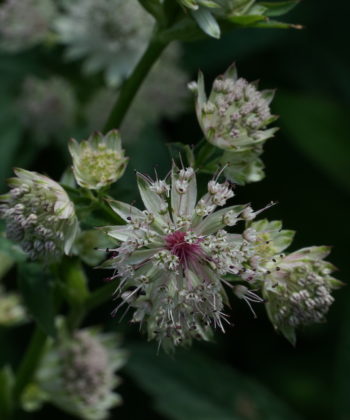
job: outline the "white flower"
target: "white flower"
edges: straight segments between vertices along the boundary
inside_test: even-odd
[[[0,44],[1,48],[11,51],[16,51],[31,47],[45,40],[48,35],[50,27],[56,11],[55,6],[52,0],[5,0],[0,7]]]
[[[92,189],[100,189],[109,185],[117,181],[123,174],[126,168],[128,158],[125,157],[124,152],[122,148],[120,136],[118,130],[112,130],[105,135],[98,132],[90,136],[88,140],[85,140],[80,143],[72,139],[69,145],[69,150],[73,160],[73,170],[76,180],[81,187]]]
[[[67,59],[79,59],[86,58],[84,65],[85,72],[89,74],[104,71],[108,83],[113,86],[118,85],[129,73],[135,65],[145,49],[152,30],[152,19],[135,0],[77,0],[73,2],[69,0],[63,2],[63,13],[56,20],[55,25],[60,41],[67,46]]]
[[[71,338],[62,334],[57,342],[50,341],[45,353],[38,372],[35,378],[35,383],[40,392],[37,392],[38,397],[54,404],[61,409],[71,414],[86,420],[99,420],[106,419],[111,408],[121,403],[121,397],[113,389],[121,382],[115,373],[125,362],[126,357],[125,352],[118,348],[118,337],[113,334],[102,334],[92,329],[83,329],[75,332]],[[26,406],[33,405],[28,391]]]
[[[21,324],[27,320],[27,316],[26,311],[22,303],[21,299],[19,295],[15,293],[5,291],[1,285],[0,288],[0,326],[12,326],[16,325]]]
[[[331,290],[338,287],[342,284],[331,276],[336,267],[323,259],[330,253],[330,248],[325,246],[304,248],[290,254],[283,253],[293,240],[294,231],[282,230],[282,224],[278,221],[269,222],[265,220],[252,223],[249,229],[255,232],[255,238],[251,245],[252,249],[250,260],[250,265],[253,270],[257,286],[262,289],[262,293],[266,300],[266,308],[271,321],[276,329],[280,330],[291,342],[295,343],[295,328],[301,326],[323,321],[334,299],[331,294]]]
[[[168,188],[158,188],[160,181],[153,181],[142,174],[138,174],[138,185],[146,210],[142,211],[130,205],[116,201],[110,201],[111,206],[116,213],[125,220],[126,225],[106,227],[105,231],[113,238],[120,242],[119,246],[113,249],[112,256],[102,266],[116,269],[112,279],[119,277],[121,281],[117,289],[122,299],[120,306],[127,304],[134,308],[133,322],[140,322],[147,330],[149,338],[156,338],[166,349],[181,344],[190,344],[193,338],[209,339],[212,325],[224,330],[224,322],[228,322],[223,311],[226,295],[223,286],[225,275],[245,275],[245,262],[250,255],[247,241],[241,235],[228,233],[225,229],[226,225],[231,226],[243,219],[242,214],[248,207],[244,205],[236,205],[216,211],[217,206],[222,206],[234,195],[228,183],[220,184],[216,179],[209,182],[208,191],[197,203],[196,177],[193,168],[179,169],[174,166],[171,175],[171,182]]]
[[[263,165],[259,157],[263,153],[262,144],[275,134],[277,128],[266,129],[268,125],[277,118],[271,114],[269,105],[273,98],[274,92],[268,90],[258,91],[255,84],[248,83],[244,78],[238,78],[235,66],[233,64],[224,74],[215,80],[209,97],[206,96],[203,75],[199,75],[198,84],[192,88],[196,96],[196,110],[199,123],[208,142],[225,151],[220,162],[226,166],[224,173],[227,178],[236,183],[242,184],[261,180],[264,176]]]
[[[63,253],[69,253],[78,230],[78,223],[73,204],[64,190],[58,183],[43,175],[22,169],[16,169],[15,173],[18,177],[9,179],[10,192],[0,197],[2,203],[0,216],[6,221],[6,232],[9,239],[19,243],[32,260],[53,260],[61,257]]]

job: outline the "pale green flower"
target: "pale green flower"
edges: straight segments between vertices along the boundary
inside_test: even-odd
[[[257,222],[253,222],[243,235],[249,235],[252,248],[252,254],[249,262],[254,278],[266,301],[266,308],[270,319],[275,328],[281,331],[291,342],[295,343],[295,328],[303,325],[307,325],[323,321],[334,299],[331,294],[331,290],[338,287],[342,284],[330,275],[336,269],[332,264],[323,260],[330,253],[330,247],[322,246],[304,248],[289,254],[284,253],[285,249],[291,244],[294,235],[294,231],[282,230],[282,223],[278,221],[270,222],[264,220]]]
[[[0,288],[0,325],[10,327],[21,324],[27,320],[27,314],[20,297],[17,293],[11,292],[6,292],[1,285]]]
[[[241,220],[252,220],[256,215],[248,205],[237,205],[215,211],[217,207],[223,206],[234,194],[228,182],[221,184],[215,179],[209,182],[207,193],[197,201],[197,189],[195,172],[191,167],[181,170],[174,166],[171,173],[171,184],[164,180],[153,180],[141,174],[137,175],[140,194],[147,210],[143,211],[122,202],[111,201],[111,206],[116,213],[125,220],[126,225],[105,228],[110,237],[118,241],[119,245],[111,249],[111,258],[101,266],[117,270],[111,279],[120,278],[120,283],[117,289],[122,300],[119,306],[128,305],[135,309],[132,321],[140,323],[146,330],[150,339],[155,339],[167,349],[180,345],[189,345],[193,339],[208,339],[211,334],[211,327],[218,327],[223,331],[227,316],[224,312],[224,306],[227,300],[223,284],[225,275],[236,275],[244,281],[245,273],[245,263],[250,255],[249,243],[242,235],[228,233],[224,228],[234,226]]]
[[[56,12],[55,6],[53,0],[5,0],[0,7],[0,47],[10,51],[16,51],[32,47],[42,42],[47,38],[51,24]]]
[[[53,260],[61,257],[63,253],[68,255],[78,230],[78,223],[73,204],[64,190],[58,183],[43,175],[22,169],[16,169],[15,173],[18,177],[9,179],[8,183],[11,189],[8,194],[1,196],[1,216],[6,222],[6,232],[8,238],[18,243],[32,260]]]
[[[51,340],[48,345],[33,384],[24,395],[24,405],[28,410],[40,408],[35,399],[50,402],[62,410],[82,419],[91,420],[102,420],[108,418],[109,409],[121,404],[121,396],[113,390],[121,382],[116,373],[124,364],[126,359],[126,353],[118,347],[119,341],[115,334],[104,334],[92,329],[77,330],[71,338],[62,333],[57,342]]]
[[[238,78],[234,64],[224,74],[215,79],[210,95],[206,97],[203,74],[199,75],[198,83],[191,83],[190,88],[196,95],[196,110],[199,123],[208,142],[225,151],[220,162],[224,165],[228,163],[228,167],[225,171],[225,175],[232,181],[240,184],[260,180],[264,177],[263,165],[259,157],[262,153],[262,147],[264,142],[273,136],[277,129],[266,127],[277,118],[271,114],[269,105],[273,98],[275,92],[270,90],[259,91],[255,84],[248,83],[244,78]]]
[[[59,138],[66,137],[68,130],[73,126],[76,109],[76,100],[72,88],[67,81],[59,77],[55,77],[45,80],[30,76],[24,81],[18,102],[20,112],[20,116],[24,126],[33,133],[36,140],[43,142],[52,138]]]
[[[67,59],[85,59],[83,66],[84,71],[88,74],[104,71],[107,83],[113,86],[119,85],[122,80],[130,73],[145,49],[152,31],[152,19],[136,0],[79,0],[73,1],[68,0],[63,2],[63,12],[55,21],[56,30],[60,41],[67,46]]]
[[[69,145],[69,150],[73,160],[73,170],[77,183],[82,187],[90,189],[100,189],[106,187],[115,182],[122,176],[125,170],[128,160],[125,156],[118,130],[113,130],[104,135],[98,132],[90,136],[88,140],[85,140],[79,143],[76,140],[72,139]]]

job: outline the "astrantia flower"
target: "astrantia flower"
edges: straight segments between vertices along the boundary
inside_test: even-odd
[[[129,305],[135,310],[132,320],[140,323],[146,328],[150,339],[156,338],[166,349],[181,344],[190,344],[193,339],[209,339],[212,326],[224,329],[224,323],[228,321],[223,311],[226,295],[223,286],[225,275],[232,274],[245,277],[244,262],[248,259],[249,244],[241,235],[228,233],[224,227],[236,225],[239,220],[252,220],[256,215],[248,205],[238,205],[215,211],[217,207],[223,206],[234,194],[228,182],[221,184],[215,179],[208,183],[208,192],[197,202],[196,176],[192,168],[179,170],[175,165],[172,171],[170,184],[165,180],[153,181],[142,174],[138,174],[138,185],[146,210],[142,211],[130,205],[112,200],[111,206],[116,213],[126,221],[126,225],[105,228],[109,235],[119,241],[121,245],[111,250],[111,258],[104,263],[104,267],[116,268],[116,272],[112,279],[118,277],[122,279],[118,288],[122,301],[120,306]]]
[[[334,299],[331,294],[332,289],[338,287],[342,284],[330,275],[336,268],[330,263],[323,260],[329,254],[330,248],[325,246],[304,248],[290,254],[281,253],[290,245],[294,235],[294,231],[281,230],[282,226],[279,221],[269,222],[265,220],[251,224],[248,233],[253,238],[251,242],[253,249],[250,264],[256,274],[254,279],[259,279],[260,286],[266,301],[267,312],[275,328],[281,331],[291,342],[295,341],[295,328],[301,326],[323,321]]]
[[[269,90],[258,91],[255,84],[248,83],[244,78],[238,78],[234,64],[224,74],[215,80],[209,97],[206,96],[203,75],[199,75],[198,84],[191,84],[191,88],[196,94],[196,110],[199,123],[208,142],[225,151],[222,160],[223,164],[233,162],[231,171],[230,164],[224,174],[233,182],[240,183],[259,180],[263,177],[262,164],[258,156],[262,153],[262,146],[265,141],[273,136],[277,129],[266,127],[277,118],[271,114],[269,106],[275,92]],[[241,170],[238,174],[234,166],[237,159],[232,153],[241,153],[245,152],[245,158],[241,160]],[[244,176],[244,181],[240,180],[240,176]],[[250,176],[253,170],[255,176]],[[247,176],[242,175],[246,172]]]
[[[11,178],[8,182],[11,189],[8,194],[1,196],[1,217],[5,219],[7,237],[13,241],[18,242],[32,260],[53,260],[58,258],[64,253],[68,254],[70,250],[78,229],[78,224],[73,204],[64,190],[58,183],[43,175],[22,169],[15,169],[16,178]]]
[[[18,103],[20,111],[20,116],[25,127],[34,133],[34,138],[40,141],[45,141],[51,138],[62,138],[72,126],[76,107],[76,102],[72,88],[65,79],[56,77],[44,80],[33,77],[28,77],[24,82]]]
[[[148,39],[152,30],[152,19],[143,9],[136,0],[81,0],[73,1],[64,1],[64,11],[55,23],[56,28],[60,41],[67,45],[67,58],[72,59],[86,58],[83,69],[88,73],[105,72],[107,82],[112,85],[118,85],[130,72],[140,57],[146,47]]]
[[[42,360],[41,366],[36,376],[35,381],[40,391],[41,398],[56,405],[61,409],[80,418],[90,420],[101,420],[107,418],[109,409],[121,403],[121,397],[113,390],[119,383],[119,379],[115,373],[125,362],[126,354],[117,347],[118,341],[116,336],[112,334],[102,334],[90,329],[76,331],[72,337],[60,337],[58,343],[51,341]]]
[[[69,145],[69,150],[73,160],[73,171],[78,184],[82,187],[92,189],[99,189],[108,186],[118,180],[124,173],[128,160],[125,156],[122,148],[120,135],[117,130],[113,130],[104,135],[100,133],[96,133],[80,143],[72,139]]]
[[[49,31],[51,23],[55,15],[55,7],[52,0],[5,0],[0,7],[0,44],[1,48],[11,51],[15,51],[31,47],[45,40]]]

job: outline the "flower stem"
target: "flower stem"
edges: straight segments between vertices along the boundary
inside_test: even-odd
[[[143,55],[133,71],[121,87],[118,98],[113,108],[105,125],[104,130],[105,132],[115,128],[119,128],[138,90],[154,64],[168,44],[169,42],[161,38],[157,32],[156,32]]]
[[[110,281],[105,285],[104,286],[99,288],[90,295],[85,302],[85,309],[87,312],[90,311],[96,307],[109,300],[110,300],[117,286],[116,285],[114,281]]]
[[[38,366],[45,347],[46,338],[47,338],[46,334],[37,326],[32,336],[31,341],[24,357],[21,363],[17,372],[16,379],[16,383],[14,389],[14,396],[16,401],[18,402],[25,387],[30,381],[36,370]]]

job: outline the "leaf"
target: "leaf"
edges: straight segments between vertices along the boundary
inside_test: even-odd
[[[38,264],[32,263],[23,263],[19,265],[18,276],[19,287],[22,293],[23,300],[29,312],[43,331],[51,337],[55,337],[56,333],[54,320],[55,314],[54,306],[53,281],[44,268]]]
[[[220,28],[215,18],[210,12],[210,11],[204,8],[198,8],[200,9],[191,11],[191,13],[201,29],[208,35],[214,38],[220,38],[221,33]]]
[[[173,359],[164,354],[156,355],[154,346],[138,344],[130,347],[131,356],[126,370],[137,383],[143,389],[154,398],[155,408],[163,415],[170,419],[177,420],[240,420],[248,419],[253,420],[290,420],[299,418],[283,403],[276,398],[273,394],[253,380],[244,376],[231,368],[196,352],[177,352]]]
[[[300,0],[287,0],[289,1],[267,2],[262,2],[258,3],[267,9],[264,14],[267,16],[271,17],[275,17],[280,16],[286,14],[290,11],[300,3]]]
[[[13,402],[12,396],[14,383],[15,382],[13,372],[9,366],[4,366],[0,371],[0,418],[4,420],[10,419],[10,415],[12,410]]]
[[[331,177],[338,183],[349,189],[350,189],[350,166],[349,162],[350,150],[350,142],[349,138],[350,124],[347,111],[338,104],[322,98],[287,92],[280,92],[277,96],[275,103],[275,108],[281,116],[281,120],[282,128],[288,139],[294,143],[302,152],[310,158]]]
[[[236,24],[241,26],[252,25],[256,24],[257,22],[266,21],[267,19],[265,16],[261,15],[244,15],[242,16],[232,16],[228,18],[229,21]]]

